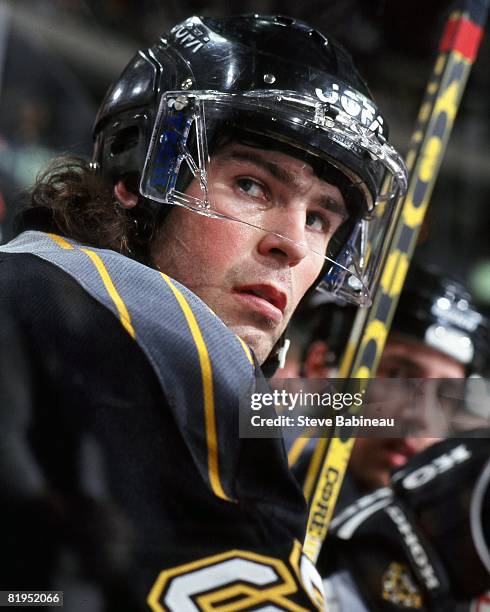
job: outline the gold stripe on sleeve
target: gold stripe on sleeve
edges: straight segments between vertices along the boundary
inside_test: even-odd
[[[322,454],[327,444],[327,438],[322,438],[318,440],[315,450],[312,455],[303,486],[303,492],[306,500],[309,502],[313,491],[313,487],[321,470],[322,464],[321,465]]]
[[[310,438],[306,437],[298,437],[291,446],[291,447],[288,453],[288,464],[290,468],[294,466],[304,449]]]
[[[237,337],[238,339],[247,357],[247,358],[251,364],[252,365],[254,365],[254,362],[249,348],[245,342],[238,336]]]
[[[114,285],[110,276],[101,258],[94,252],[86,248],[82,248],[81,251],[83,252],[89,257],[99,273],[101,278],[108,293],[116,307],[119,315],[120,322],[134,340],[136,336],[129,313],[125,304]]]
[[[197,349],[201,371],[202,384],[203,388],[204,408],[207,447],[208,455],[208,474],[212,489],[216,496],[227,501],[234,501],[225,494],[221,482],[219,472],[217,431],[214,399],[213,376],[211,363],[208,351],[196,318],[190,306],[184,296],[167,275],[161,272],[162,276],[174,294],[183,312],[187,322]]]
[[[73,246],[67,241],[62,237],[58,235],[51,233],[46,234],[61,247],[68,250],[73,248]]]

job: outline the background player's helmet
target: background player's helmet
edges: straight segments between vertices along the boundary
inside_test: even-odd
[[[451,407],[451,411],[444,411],[449,431],[459,432],[476,426],[472,420],[466,421],[467,413],[483,419],[486,427],[490,421],[490,387],[487,379],[490,372],[490,321],[487,314],[477,305],[463,282],[455,278],[437,265],[418,263],[411,264],[390,329],[390,334],[396,334],[398,339],[411,343],[417,341],[455,359],[465,368],[466,378],[458,381],[441,381],[439,398],[442,406]],[[308,320],[308,331],[302,360],[304,364],[311,344],[317,340],[324,340],[328,347],[325,365],[333,369],[338,366],[348,341],[357,310],[354,306],[344,306],[328,301],[322,295],[312,296],[310,308],[299,313]]]
[[[264,148],[280,150],[306,161],[319,177],[337,186],[343,195],[349,214],[331,240],[327,253],[317,253],[326,263],[317,286],[336,296],[361,305],[370,304],[370,290],[377,277],[383,242],[399,194],[406,187],[406,171],[403,162],[387,141],[388,128],[349,55],[341,46],[304,23],[284,17],[250,15],[217,19],[193,17],[175,26],[168,36],[149,49],[139,51],[107,94],[99,112],[94,129],[96,142],[94,160],[111,180],[137,172],[141,191],[149,207],[156,203],[180,205],[204,215],[237,221],[291,239],[279,228],[259,227],[243,211],[232,216],[215,201],[207,173],[210,156],[226,139]],[[194,199],[184,192],[192,179],[198,180],[202,197]]]
[[[490,327],[488,318],[475,303],[469,291],[463,282],[449,275],[438,266],[418,264],[411,267],[407,277],[391,327],[392,332],[416,338],[426,344],[454,358],[465,366],[469,374],[473,373],[484,374],[488,368],[490,357]]]
[[[415,339],[439,351],[452,357],[465,366],[467,374],[478,374],[487,376],[490,365],[490,322],[487,314],[475,302],[470,292],[463,282],[450,275],[443,269],[436,265],[413,262],[410,267],[391,326],[391,332],[411,339]],[[356,313],[355,307],[338,305],[320,295],[316,295],[311,298],[308,310],[303,309],[300,314],[310,322],[309,342],[319,339],[325,340],[331,353],[329,365],[333,367],[338,364],[347,342]]]

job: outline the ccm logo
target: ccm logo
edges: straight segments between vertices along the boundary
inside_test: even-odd
[[[462,463],[471,457],[471,454],[463,443],[452,450],[437,457],[430,463],[419,468],[405,477],[402,481],[402,486],[406,489],[410,490],[415,489],[431,481],[437,476],[449,470],[458,464]]]

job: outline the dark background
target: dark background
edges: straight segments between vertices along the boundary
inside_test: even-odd
[[[37,172],[56,154],[65,152],[89,155],[91,148],[91,128],[97,107],[109,83],[114,80],[137,48],[155,40],[175,23],[192,14],[223,15],[244,12],[280,13],[303,19],[341,42],[349,49],[389,122],[394,145],[404,154],[437,50],[438,43],[451,3],[441,0],[303,0],[210,0],[206,2],[190,0],[0,0],[0,241],[7,239],[13,214],[23,200],[22,194],[35,178]],[[490,43],[486,35],[471,74],[431,204],[416,257],[437,263],[466,280],[483,304],[490,305],[490,151],[489,144]]]

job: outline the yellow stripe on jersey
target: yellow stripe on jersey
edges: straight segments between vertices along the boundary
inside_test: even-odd
[[[249,348],[245,342],[238,336],[237,337],[249,361],[253,366],[254,364],[253,359]]]
[[[316,447],[312,455],[303,486],[303,491],[306,501],[309,502],[312,494],[313,487],[321,470],[322,465],[321,461],[325,447],[326,447],[328,440],[327,438],[322,438],[317,441]]]
[[[47,233],[47,235],[61,247],[64,249],[73,249],[73,246],[67,241],[62,237],[52,233]]]
[[[310,438],[306,437],[300,437],[295,440],[290,449],[288,453],[288,464],[290,468],[294,466],[304,449]]]
[[[114,285],[110,276],[101,258],[94,252],[85,248],[79,249],[86,254],[91,260],[99,273],[101,278],[108,293],[116,306],[119,316],[120,322],[132,338],[135,339],[136,337],[135,331],[132,325],[129,313],[125,304]]]
[[[183,312],[186,319],[197,349],[201,369],[204,403],[204,410],[208,456],[208,474],[212,489],[216,496],[227,501],[234,501],[225,494],[221,482],[219,472],[217,432],[215,410],[212,367],[207,348],[197,321],[192,310],[184,296],[172,282],[168,276],[161,272],[162,276],[173,292]]]

